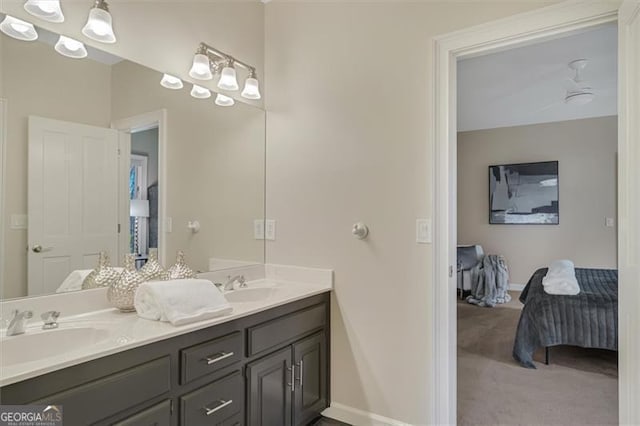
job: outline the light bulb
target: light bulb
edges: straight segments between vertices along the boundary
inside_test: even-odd
[[[0,24],[0,30],[7,35],[13,38],[23,41],[32,41],[37,39],[38,35],[34,27],[31,23],[15,18],[9,15],[6,15],[4,20]]]
[[[64,56],[78,59],[87,57],[88,54],[84,44],[74,39],[61,35],[58,40],[54,48],[56,51]]]
[[[162,78],[160,84],[164,87],[170,89],[177,90],[183,88],[183,84],[181,80],[178,78],[169,74],[165,73]]]
[[[209,89],[194,84],[190,93],[192,97],[200,99],[205,99],[211,97],[211,93]]]
[[[105,0],[96,0],[95,6],[90,10],[88,19],[86,24],[82,30],[82,33],[93,40],[105,43],[116,43],[116,38],[112,26],[112,18]]]
[[[211,72],[209,59],[206,54],[201,53],[197,53],[194,57],[192,66],[188,74],[193,78],[201,80],[210,80],[214,77]]]
[[[59,0],[28,0],[24,5],[25,10],[32,15],[49,22],[60,23],[64,21],[64,16],[62,12]]]
[[[247,99],[256,100],[260,99],[261,95],[259,89],[259,82],[252,73],[245,81],[245,85],[243,90],[241,96]]]
[[[215,101],[215,104],[219,106],[233,106],[235,102],[233,98],[227,96],[222,94],[217,94]]]
[[[236,72],[234,67],[232,63],[230,63],[222,69],[220,80],[218,82],[217,87],[224,90],[234,91],[239,89],[238,83],[236,77]]]

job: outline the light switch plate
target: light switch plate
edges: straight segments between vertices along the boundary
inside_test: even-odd
[[[271,219],[267,219],[265,222],[265,239],[268,240],[275,240],[276,238],[276,221]]]
[[[11,215],[10,224],[10,228],[16,230],[23,229],[27,229],[27,215],[25,214],[13,214]]]
[[[614,218],[610,217],[606,217],[605,220],[605,226],[608,227],[613,227],[615,226],[615,222]]]
[[[420,218],[416,220],[416,242],[420,244],[427,244],[432,243],[432,228],[431,219],[425,218]]]
[[[265,238],[265,223],[263,219],[258,219],[254,220],[254,239],[259,240],[264,240]]]

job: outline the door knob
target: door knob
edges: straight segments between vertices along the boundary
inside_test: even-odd
[[[54,248],[52,247],[42,247],[41,245],[37,244],[32,247],[32,251],[36,253],[39,253],[52,250]]]

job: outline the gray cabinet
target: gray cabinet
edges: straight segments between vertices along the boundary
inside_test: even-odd
[[[166,400],[162,402],[142,411],[114,424],[114,426],[170,426],[171,422],[171,400]]]
[[[0,405],[36,404],[43,405],[63,404],[64,424],[104,426],[197,426],[201,425],[230,426],[295,426],[308,424],[329,404],[328,383],[329,293],[323,293],[245,317],[83,363],[0,388]]]
[[[213,425],[234,424],[225,422],[228,420],[238,416],[243,410],[243,402],[244,388],[241,373],[238,370],[230,375],[185,395],[180,398],[181,425]]]
[[[273,426],[306,425],[316,417],[327,405],[327,373],[326,342],[324,332],[319,332],[249,364],[247,368],[247,408],[248,414],[247,421],[250,426]]]
[[[324,333],[320,332],[293,345],[293,357],[296,376],[294,382],[293,420],[295,425],[306,425],[316,417],[327,405],[327,373],[326,342]]]
[[[292,390],[293,384],[291,347],[288,347],[263,358],[248,365],[246,370],[248,395],[247,414],[247,424],[254,426],[290,426],[292,422]]]

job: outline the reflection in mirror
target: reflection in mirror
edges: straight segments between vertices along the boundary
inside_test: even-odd
[[[194,270],[207,271],[217,265],[251,264],[264,262],[264,241],[254,237],[254,222],[264,217],[264,111],[240,102],[226,108],[215,104],[216,95],[201,100],[191,96],[192,84],[186,82],[179,91],[160,86],[162,73],[87,46],[87,57],[80,59],[61,54],[54,47],[60,36],[38,28],[38,41],[19,41],[0,33],[0,117],[4,117],[0,137],[6,157],[2,193],[3,231],[0,235],[1,299],[81,289],[84,276],[97,265],[99,252],[107,252],[113,266],[123,265],[123,255],[134,252],[139,268],[156,249],[161,263],[167,267],[174,263],[177,250],[184,250],[187,262]]]

